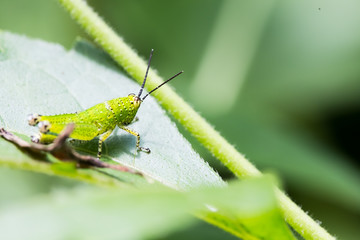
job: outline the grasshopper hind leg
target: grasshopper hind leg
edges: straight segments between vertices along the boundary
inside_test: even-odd
[[[113,130],[114,129],[111,129],[100,136],[98,146],[98,151],[97,158],[99,159],[101,158],[102,150],[102,143],[109,137]]]
[[[27,118],[28,122],[29,125],[31,126],[35,126],[39,123],[41,115],[36,113],[34,114],[29,114]]]
[[[58,136],[50,134],[41,133],[37,135],[32,135],[31,137],[31,141],[35,143],[48,144],[52,143],[56,138]]]
[[[40,121],[38,125],[39,129],[40,132],[43,133],[48,133],[50,129],[51,125],[49,121],[45,120],[46,121]]]
[[[28,123],[30,126],[34,126],[38,125],[40,132],[39,134],[33,135],[31,137],[31,141],[35,143],[37,143],[48,144],[53,142],[57,136],[56,135],[48,134],[51,124],[47,121],[41,121],[42,115],[36,113],[32,114],[29,114],[27,118],[28,122]]]

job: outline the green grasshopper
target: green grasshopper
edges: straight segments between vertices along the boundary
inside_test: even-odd
[[[137,138],[136,145],[137,151],[143,151],[150,154],[150,149],[145,147],[140,147],[140,135],[126,126],[137,120],[136,114],[141,104],[147,96],[162,86],[182,73],[184,72],[181,71],[152,90],[142,98],[141,97],[144,88],[150,65],[153,52],[152,48],[150,55],[145,77],[140,89],[138,95],[130,94],[126,97],[122,97],[103,102],[83,111],[77,113],[46,116],[38,114],[30,114],[28,117],[28,121],[29,125],[34,126],[38,125],[40,133],[39,136],[32,136],[31,138],[32,142],[45,144],[53,142],[57,136],[68,124],[72,123],[76,124],[74,130],[70,136],[73,139],[89,141],[98,136],[99,136],[98,151],[97,157],[100,159],[102,150],[102,143],[108,138],[115,128],[116,126],[135,136]]]

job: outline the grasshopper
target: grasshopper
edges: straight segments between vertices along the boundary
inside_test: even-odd
[[[32,142],[48,144],[53,142],[58,135],[67,125],[71,123],[75,124],[74,131],[71,133],[70,138],[80,140],[89,141],[99,136],[97,159],[100,159],[102,151],[102,143],[108,138],[115,128],[117,126],[136,137],[136,147],[137,151],[143,151],[150,154],[150,149],[145,147],[140,146],[140,134],[126,126],[137,120],[136,114],[141,104],[146,98],[150,94],[162,86],[182,73],[184,72],[182,70],[152,90],[142,98],[141,97],[145,84],[150,66],[151,60],[153,54],[153,50],[152,48],[150,55],[147,68],[144,79],[138,94],[136,95],[132,93],[125,97],[116,98],[96,105],[90,108],[80,112],[68,114],[45,116],[38,114],[32,114],[28,115],[28,122],[30,126],[38,126],[40,132],[38,136],[32,136],[31,138]]]

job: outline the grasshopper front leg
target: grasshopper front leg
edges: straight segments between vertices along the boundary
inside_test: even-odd
[[[139,119],[137,116],[135,116],[132,122],[131,123],[131,124],[136,122],[140,120]]]
[[[147,153],[149,153],[152,151],[149,148],[143,147],[140,146],[140,134],[132,130],[127,127],[122,125],[118,125],[119,127],[120,128],[131,134],[132,134],[132,135],[137,137],[136,146],[137,150],[139,151],[143,151]]]
[[[110,135],[112,133],[113,129],[109,130],[101,135],[99,139],[98,147],[98,151],[97,158],[99,159],[101,158],[102,150],[102,144]]]

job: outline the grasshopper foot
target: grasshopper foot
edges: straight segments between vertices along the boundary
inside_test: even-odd
[[[39,129],[41,133],[45,133],[49,132],[51,125],[49,122],[50,121],[41,121],[38,126],[39,126]]]
[[[146,153],[150,153],[151,152],[150,148],[142,147],[138,147],[137,151],[138,149],[138,151],[142,151]]]
[[[39,120],[40,118],[42,116],[36,113],[34,114],[29,114],[27,118],[28,122],[29,125],[32,126],[36,126],[39,122]]]
[[[37,135],[32,135],[31,138],[31,142],[36,143],[40,143],[40,137]]]

